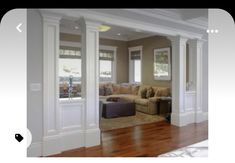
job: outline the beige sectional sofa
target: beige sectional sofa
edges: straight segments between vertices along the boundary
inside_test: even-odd
[[[149,114],[156,114],[157,112],[157,101],[162,97],[167,97],[171,96],[171,92],[169,87],[160,87],[147,85],[143,85],[123,84],[116,84],[109,83],[105,84],[100,84],[99,89],[100,98],[102,99],[106,99],[112,97],[116,98],[120,98],[131,102],[135,102],[136,110],[142,112]]]

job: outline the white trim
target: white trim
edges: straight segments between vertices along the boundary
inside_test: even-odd
[[[98,70],[99,68],[98,64],[99,54],[99,33],[98,29],[99,23],[95,23],[85,19],[86,18],[81,18],[80,21],[81,28],[82,34],[82,41],[81,39],[82,47],[82,60],[86,62],[82,62],[83,67],[82,72],[83,76],[82,81],[82,95],[85,99],[84,110],[84,121],[83,119],[85,134],[85,147],[88,146],[94,146],[100,144],[100,139],[99,116],[99,74]],[[93,137],[89,136],[93,134],[88,134],[90,130],[95,130]]]
[[[177,126],[181,127],[189,124],[196,123],[200,123],[204,121],[207,121],[208,119],[208,112],[204,112],[200,111],[195,113],[195,111],[193,110],[189,111],[180,113],[172,113],[171,116],[171,124]]]
[[[76,47],[81,48],[81,43],[79,42],[65,41],[60,41],[60,46],[65,46],[72,47]]]
[[[170,41],[171,39],[172,47],[172,95],[172,124],[181,126],[182,124],[181,115],[185,110],[185,102],[186,74],[186,43],[187,39],[183,37],[179,36],[175,37],[169,37]]]
[[[114,55],[114,61],[112,63],[112,81],[110,82],[116,83],[117,82],[116,78],[117,80],[117,71],[116,67],[117,63],[117,55],[116,57],[117,53],[117,47],[115,46],[99,45],[99,50],[109,50],[115,52],[113,53]]]
[[[187,111],[189,112],[177,113],[172,113],[171,116],[171,124],[176,126],[181,127],[189,124],[194,123],[195,115],[194,111]]]
[[[99,45],[99,49],[102,50],[109,50],[116,51],[117,49],[117,47],[115,46],[101,45]]]
[[[27,157],[37,157],[42,156],[42,142],[34,142],[28,147],[27,152]]]
[[[59,79],[57,78],[58,74],[58,70],[59,40],[59,17],[47,16],[43,18],[43,113],[44,111],[43,120],[43,125],[44,129],[43,136],[46,137],[50,135],[57,135],[60,129],[60,123],[59,98]]]
[[[143,74],[143,64],[142,60],[143,52],[143,46],[141,45],[142,46],[128,47],[129,59],[129,83],[136,83],[141,84],[143,80],[142,78]],[[141,67],[141,79],[140,83],[134,81],[134,64],[132,60],[131,59],[131,52],[134,51],[140,51],[140,55]]]
[[[100,130],[99,128],[95,128],[93,129],[87,129],[85,133],[85,138],[86,136],[85,143],[85,147],[90,147],[100,145],[101,139],[101,135]]]
[[[112,81],[109,81],[114,83],[118,82],[116,81],[117,77],[117,71],[116,67],[117,61],[117,48],[116,46],[100,45],[99,46],[99,50],[110,50],[114,52],[114,60],[112,64]],[[60,46],[76,47],[81,48],[81,44],[80,42],[66,41],[60,41]]]
[[[84,131],[82,130],[73,130],[75,131],[70,131],[62,132],[60,133],[61,141],[61,147],[63,150],[64,151],[78,148],[83,147],[84,147],[85,144],[84,143],[85,138],[84,133]]]
[[[208,119],[208,112],[203,112],[202,117],[203,115],[203,121],[207,121]]]
[[[198,39],[202,38],[203,34],[189,31],[190,30],[185,30],[168,26],[155,24],[146,22],[144,20],[140,20],[132,19],[126,17],[108,14],[89,10],[90,9],[76,10],[70,10],[52,9],[54,10],[48,9],[40,9],[41,12],[44,11],[50,12],[56,14],[60,14],[66,16],[79,18],[81,17],[85,17],[92,20],[96,20],[102,22],[114,25],[121,26],[129,28],[133,28],[141,30],[146,31],[157,33],[161,35],[167,36],[172,35],[170,36],[175,36],[180,35],[184,37],[193,39],[194,38],[198,38]]]
[[[47,156],[57,154],[62,152],[61,145],[61,140],[60,142],[61,138],[59,132],[57,135],[49,136],[44,137],[43,140],[42,152],[42,156]]]
[[[83,98],[79,97],[75,97],[70,99],[68,98],[60,98],[59,101],[60,104],[65,104],[78,103],[82,103],[86,100]]]
[[[155,13],[151,13],[144,10],[134,9],[123,9],[134,13],[140,14],[151,17],[163,20],[165,20],[182,25],[185,25],[191,27],[198,28],[204,30],[206,30],[208,28],[208,24],[206,27],[205,21],[195,20],[197,19],[192,20],[187,22],[187,21],[180,20],[178,16],[176,16],[176,14],[172,12],[164,10],[161,9],[157,10],[157,14]],[[156,10],[155,11],[156,13]]]

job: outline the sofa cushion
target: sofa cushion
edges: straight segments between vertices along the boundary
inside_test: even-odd
[[[141,90],[140,97],[144,99],[146,98],[147,88],[145,88]]]
[[[121,85],[115,84],[112,85],[113,89],[113,94],[120,94],[120,86]]]
[[[113,95],[115,94],[107,96],[108,98],[112,97],[110,98],[120,98],[130,102],[134,102],[136,98],[137,99],[140,97],[136,95],[127,94],[123,94]]]
[[[147,89],[146,96],[147,99],[154,96],[154,91],[152,87],[151,87]]]
[[[162,96],[167,97],[165,96],[170,96],[170,88],[166,87],[159,87],[155,93],[155,96]]]
[[[141,92],[142,90],[150,88],[152,86],[145,85],[141,85],[139,88],[138,95],[141,96]]]
[[[119,92],[121,93],[119,94],[131,94],[131,86],[120,86]]]
[[[144,105],[147,106],[149,102],[149,100],[147,99],[137,98],[136,100],[135,98],[135,103],[140,105]]]
[[[99,94],[100,96],[104,96],[105,94],[105,90],[104,85],[100,84],[99,87]]]
[[[134,95],[138,95],[138,93],[140,86],[138,85],[132,85],[131,88],[131,93]]]
[[[113,93],[113,88],[111,84],[107,84],[104,88],[105,92],[105,96],[112,95]]]

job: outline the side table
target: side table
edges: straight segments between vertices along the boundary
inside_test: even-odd
[[[157,109],[157,114],[166,118],[167,121],[170,121],[171,109],[171,97],[163,97],[159,99],[157,106],[158,110]]]

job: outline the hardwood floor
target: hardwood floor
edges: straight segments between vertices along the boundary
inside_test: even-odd
[[[64,152],[60,154],[52,156],[55,157],[127,157],[136,157],[157,156],[164,153],[174,150],[178,148],[186,146],[208,139],[208,122],[204,122],[197,124],[193,124],[179,128],[180,127],[173,126],[168,123],[164,121],[148,124],[132,127],[103,132],[102,135],[102,144],[99,146],[88,148],[81,148]]]

